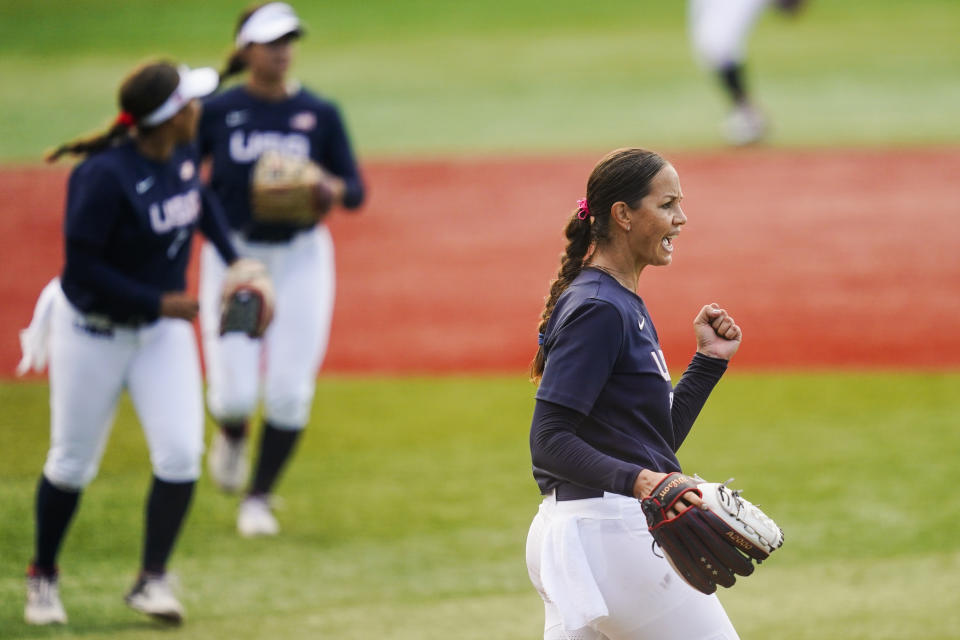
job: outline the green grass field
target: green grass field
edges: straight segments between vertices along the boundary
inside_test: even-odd
[[[562,150],[601,150],[630,143],[672,149],[721,145],[719,124],[726,106],[714,80],[695,65],[686,35],[685,3],[626,0],[587,4],[570,0],[521,0],[509,3],[452,3],[441,0],[371,0],[301,6],[312,33],[302,44],[295,73],[311,87],[335,97],[343,106],[357,145],[363,155],[514,153]],[[807,11],[794,20],[770,12],[761,21],[750,42],[750,81],[775,122],[772,144],[792,146],[956,144],[960,139],[955,117],[960,110],[960,46],[960,5],[953,0],[847,0],[840,2],[813,0]],[[244,4],[235,0],[140,2],[117,0],[46,0],[42,2],[0,1],[0,161],[39,161],[44,149],[101,126],[115,114],[115,91],[123,75],[139,60],[161,54],[196,64],[220,65],[228,51],[235,15]]]
[[[189,638],[498,639],[536,639],[542,623],[540,602],[528,581],[523,558],[525,531],[540,499],[530,475],[526,440],[533,388],[519,377],[390,380],[322,378],[303,450],[281,485],[283,536],[273,541],[239,539],[233,532],[234,500],[218,494],[204,477],[174,562],[190,618],[175,637]],[[737,474],[737,485],[776,516],[786,531],[787,545],[756,573],[720,595],[743,638],[945,639],[960,637],[960,613],[954,605],[960,588],[960,544],[953,529],[960,518],[960,501],[950,490],[960,439],[956,426],[960,374],[831,374],[733,375],[722,381],[680,455],[687,469],[714,479]],[[0,423],[0,638],[70,637],[123,639],[173,637],[125,609],[121,597],[136,569],[149,467],[143,439],[128,402],[122,405],[99,478],[89,487],[62,555],[63,593],[72,623],[64,630],[37,630],[21,624],[23,573],[30,552],[32,491],[46,450],[47,387],[35,383],[0,385],[0,402],[6,409]]]

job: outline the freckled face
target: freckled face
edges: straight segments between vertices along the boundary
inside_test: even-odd
[[[680,205],[683,197],[678,174],[672,165],[666,164],[652,179],[648,195],[643,198],[636,209],[631,209],[631,229],[628,233],[628,238],[636,263],[641,267],[649,265],[658,266],[669,265],[672,261],[675,241],[687,219]]]

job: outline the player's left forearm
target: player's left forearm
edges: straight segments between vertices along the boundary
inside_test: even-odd
[[[711,392],[727,368],[728,361],[696,353],[688,367],[675,387],[671,413],[674,437],[674,451],[677,451],[688,434]]]

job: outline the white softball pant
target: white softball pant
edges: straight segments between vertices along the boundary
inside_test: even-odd
[[[155,476],[169,482],[186,482],[198,479],[203,446],[203,419],[202,384],[196,342],[190,322],[165,318],[139,328],[90,329],[91,319],[77,311],[59,291],[54,301],[51,322],[49,371],[51,415],[51,445],[43,472],[54,485],[68,489],[82,489],[95,477],[110,432],[117,403],[123,390],[127,388],[145,433]]]
[[[275,313],[272,323],[262,339],[253,339],[237,332],[219,336],[220,301],[226,266],[212,245],[206,243],[201,254],[200,313],[208,386],[207,399],[210,412],[220,421],[245,419],[255,412],[262,390],[265,419],[277,428],[295,430],[303,429],[308,421],[316,383],[316,377],[327,348],[335,293],[335,270],[332,238],[325,225],[298,234],[288,243],[256,243],[235,235],[234,244],[240,256],[260,260],[266,265],[276,290]]]
[[[600,498],[556,502],[553,494],[545,497],[531,525],[527,539],[526,558],[530,578],[545,604],[544,640],[738,640],[738,636],[716,595],[705,596],[685,583],[664,558],[655,554],[640,503],[635,499],[608,493]]]
[[[688,17],[691,42],[695,53],[701,64],[710,69],[719,69],[731,64],[742,62],[745,56],[747,38],[755,22],[772,0],[689,0],[689,13]]]

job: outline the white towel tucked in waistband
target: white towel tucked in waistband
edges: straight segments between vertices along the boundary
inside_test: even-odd
[[[609,611],[597,584],[582,546],[579,531],[579,517],[571,516],[549,524],[544,533],[541,561],[541,578],[545,592],[561,613],[564,629],[571,631],[585,627],[598,618],[608,615]]]
[[[550,496],[541,505],[541,513],[544,519],[544,528],[540,562],[540,576],[544,592],[557,607],[561,615],[564,628],[570,632],[590,625],[594,620],[608,615],[609,611],[588,560],[580,535],[580,520],[585,519],[607,519],[620,517],[620,509],[613,495],[614,500],[599,498],[558,503]]]
[[[16,368],[17,375],[21,376],[32,370],[41,373],[47,365],[53,304],[56,298],[60,293],[60,279],[56,276],[44,287],[37,301],[30,324],[27,328],[19,332],[22,354],[22,358]]]

